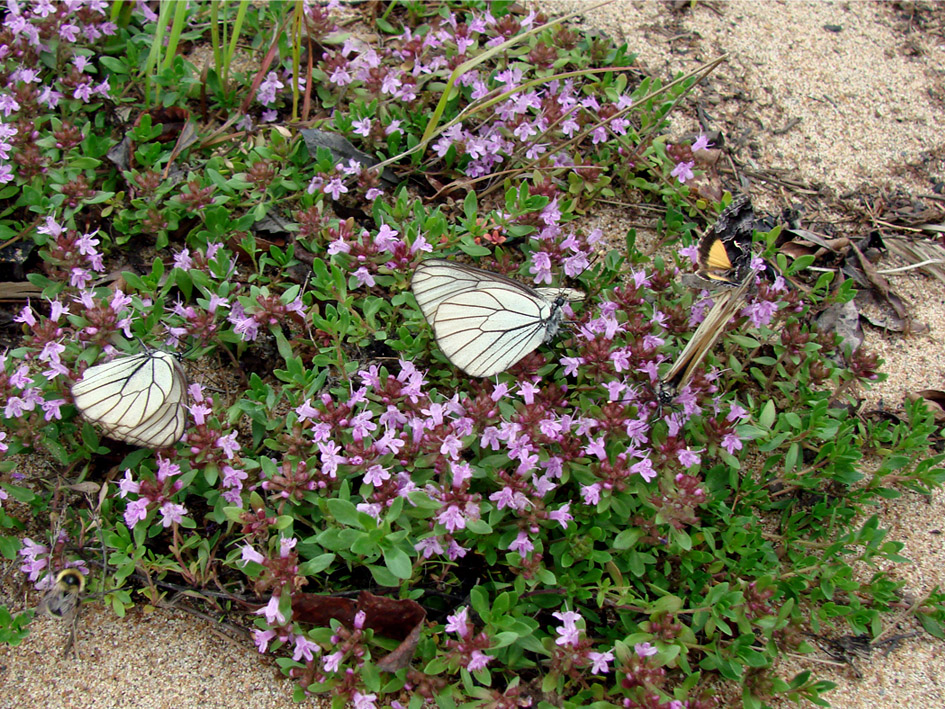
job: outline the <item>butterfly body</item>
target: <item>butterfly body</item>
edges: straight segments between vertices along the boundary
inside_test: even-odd
[[[422,313],[433,329],[437,343],[452,364],[471,376],[486,377],[506,370],[556,334],[564,317],[563,308],[567,301],[583,298],[583,293],[569,289],[532,288],[499,274],[441,259],[429,259],[417,266],[411,286]]]
[[[120,356],[108,362],[88,368],[81,379],[72,386],[72,393],[77,408],[83,417],[99,427],[111,438],[140,446],[156,449],[172,445],[183,436],[186,417],[185,406],[187,379],[180,362],[171,353],[155,350],[132,355]]]

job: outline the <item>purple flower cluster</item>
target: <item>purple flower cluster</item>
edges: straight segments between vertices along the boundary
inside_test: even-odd
[[[57,573],[64,568],[76,568],[84,575],[89,575],[89,570],[83,559],[65,561],[63,551],[70,538],[61,530],[57,535],[51,548],[39,543],[28,537],[22,539],[23,544],[18,553],[24,559],[20,569],[29,579],[37,590],[47,590],[53,587]]]
[[[326,251],[329,256],[341,255],[360,286],[370,288],[376,285],[375,275],[381,267],[393,271],[405,271],[419,254],[432,252],[432,247],[421,234],[409,242],[391,226],[384,223],[375,235],[365,230],[355,235],[348,221],[339,225],[337,229],[331,228],[326,231],[326,238],[330,240]]]
[[[74,345],[101,346],[108,355],[118,352],[111,341],[118,331],[130,339],[132,318],[151,305],[148,301],[135,301],[116,287],[107,291],[87,288],[93,273],[103,271],[103,257],[94,234],[80,234],[49,217],[35,230],[44,240],[44,263],[47,273],[69,283],[59,297],[46,303],[42,313],[28,303],[14,319],[24,327],[25,361],[16,363],[6,354],[0,354],[0,395],[4,399],[3,418],[19,441],[42,448],[43,423],[63,420],[62,407],[71,400],[65,389],[80,376],[84,365],[75,366],[75,359],[80,350]],[[243,482],[248,476],[240,467],[235,431],[224,431],[214,415],[214,403],[205,397],[201,385],[192,383],[188,391],[193,425],[186,436],[192,464],[222,472],[221,487],[222,497],[236,506],[242,505]],[[165,527],[182,520],[187,510],[173,499],[181,487],[174,480],[183,472],[178,464],[160,457],[155,480],[134,481],[129,470],[121,488],[123,498],[130,493],[137,495],[126,508],[125,519],[130,528],[144,519],[150,509],[158,509]],[[228,303],[213,294],[198,308],[178,304],[173,312],[182,325],[170,328],[172,342],[189,335],[209,341],[215,335],[215,311]],[[194,267],[207,264],[206,254],[196,254]],[[0,433],[0,453],[7,451],[5,432]]]
[[[233,326],[233,331],[242,339],[249,342],[254,340],[258,337],[261,326],[267,328],[273,327],[285,321],[291,321],[300,326],[306,322],[305,310],[301,298],[297,297],[286,303],[278,296],[259,290],[254,293],[255,298],[243,298],[231,305],[229,315],[227,319]]]
[[[423,51],[440,46],[441,41],[431,34],[419,39],[419,52],[410,58],[416,61],[410,73],[390,60],[403,58],[407,52],[414,53],[414,37],[409,32],[401,38],[402,48],[380,49],[352,36],[346,40],[340,51],[328,54],[323,60],[322,68],[328,75],[328,82],[339,87],[350,87],[357,83],[370,95],[409,105],[417,99],[417,77],[425,73],[431,73],[443,65],[442,57],[436,57],[435,61],[425,66],[422,61]]]
[[[101,273],[104,269],[103,255],[96,249],[100,243],[96,232],[80,234],[73,229],[67,229],[52,217],[47,217],[43,225],[36,227],[36,232],[45,237],[41,243],[45,243],[47,250],[47,257],[44,264],[48,275],[52,278],[68,282],[73,287],[81,290],[86,289],[96,273]]]
[[[48,303],[48,314],[38,316],[31,303],[27,304],[13,320],[23,325],[26,333],[27,360],[36,364],[18,364],[12,372],[8,371],[6,356],[0,356],[0,391],[5,402],[4,418],[9,421],[19,420],[20,425],[25,431],[36,424],[29,415],[40,407],[46,422],[62,419],[60,409],[66,401],[50,383],[71,376],[70,361],[75,352],[68,354],[65,340],[100,345],[114,352],[109,342],[115,332],[122,331],[131,338],[132,299],[117,288],[103,298],[88,286],[94,273],[104,270],[102,255],[96,248],[99,242],[94,233],[80,234],[74,230],[64,228],[50,216],[35,231],[45,243],[44,266],[48,275],[70,284],[64,294]]]
[[[37,116],[57,107],[64,98],[87,104],[99,97],[109,97],[111,89],[108,78],[100,81],[93,76],[98,71],[81,46],[92,44],[118,31],[116,25],[108,19],[108,3],[103,0],[41,0],[31,3],[8,0],[0,37],[0,73],[5,78],[0,91],[0,113],[4,119],[0,126],[0,183],[6,183],[18,176],[24,180],[45,170],[44,161],[35,142],[39,135],[32,124]],[[35,68],[45,65],[39,56],[44,53],[57,54],[61,64],[69,63],[68,71],[61,71],[48,80]],[[14,165],[6,162],[12,158]]]
[[[446,645],[449,652],[448,658],[452,658],[461,666],[471,672],[484,670],[490,662],[494,660],[493,656],[486,654],[492,643],[490,636],[484,632],[476,633],[474,625],[468,618],[468,608],[464,607],[448,617],[444,632],[457,634],[458,639],[447,638]]]
[[[157,509],[162,518],[161,523],[164,528],[180,523],[187,512],[186,508],[173,500],[183,485],[178,478],[182,472],[181,467],[158,454],[157,459],[157,469],[153,479],[145,478],[136,481],[130,469],[125,470],[124,478],[119,482],[119,497],[124,498],[130,494],[138,496],[129,501],[125,510],[124,519],[128,527],[132,528],[147,517],[150,509]]]

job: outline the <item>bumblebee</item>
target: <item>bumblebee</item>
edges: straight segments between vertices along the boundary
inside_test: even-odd
[[[46,592],[39,605],[39,610],[48,616],[59,619],[66,619],[70,621],[70,630],[68,638],[63,649],[64,657],[71,648],[78,660],[78,652],[75,642],[76,628],[79,606],[79,600],[85,586],[85,577],[77,568],[65,568],[57,574],[53,587]]]
[[[65,568],[57,574],[53,587],[46,592],[40,604],[40,610],[49,616],[61,619],[75,612],[80,594],[84,591],[85,577],[77,568]]]

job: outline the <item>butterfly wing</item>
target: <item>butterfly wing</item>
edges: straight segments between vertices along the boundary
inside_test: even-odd
[[[550,302],[536,293],[527,291],[518,284],[513,288],[501,283],[493,283],[488,286],[454,296],[441,303],[432,324],[437,343],[450,362],[471,376],[486,377],[506,370],[540,345],[547,337],[552,327],[555,331],[561,318],[560,305]]]
[[[426,320],[432,325],[437,310],[441,303],[452,297],[478,288],[481,284],[509,280],[497,274],[441,259],[427,259],[416,268],[411,284],[411,289]]]
[[[149,401],[147,397],[151,380],[150,353],[143,353],[119,358],[88,368],[81,379],[72,388],[73,396],[80,411],[90,419],[108,421],[128,420],[129,424],[137,423],[156,412],[161,403],[154,398]]]
[[[698,247],[699,276],[718,284],[733,286],[739,286],[746,277],[751,258],[751,245],[755,218],[750,199],[743,195],[734,200],[727,208],[723,210],[715,224],[709,229],[700,241]]]
[[[172,374],[172,386],[166,393],[165,403],[149,418],[133,426],[117,425],[112,435],[132,444],[155,449],[171,446],[179,440],[183,434],[186,420],[186,410],[185,406],[187,381],[186,376],[179,362],[169,355],[169,364],[175,368]]]
[[[139,354],[119,357],[109,362],[88,368],[82,379],[72,386],[72,393],[77,408],[84,418],[99,426],[109,437],[144,447],[158,448],[171,445],[183,435],[185,418],[184,405],[187,383],[186,376],[179,362],[168,352],[150,351]]]
[[[438,344],[450,362],[471,376],[491,376],[508,369],[556,332],[562,318],[561,307],[566,300],[578,300],[584,297],[583,293],[570,289],[532,288],[499,274],[441,259],[427,259],[418,266],[412,281],[412,289],[425,318],[433,329]]]
[[[585,299],[586,295],[584,292],[570,288],[560,287],[539,287],[532,290],[550,302],[560,299],[562,303],[565,301],[581,301]]]
[[[714,304],[670,369],[660,382],[660,390],[666,394],[661,398],[674,397],[676,392],[688,382],[694,371],[701,363],[725,330],[726,324],[743,306],[746,294],[754,279],[751,275],[735,289],[723,291],[716,298]]]
[[[131,428],[125,427],[116,427],[109,432],[109,436],[131,444],[153,449],[158,449],[171,446],[179,440],[183,434],[186,419],[184,406],[179,404],[168,404],[159,411],[158,415],[138,427]]]

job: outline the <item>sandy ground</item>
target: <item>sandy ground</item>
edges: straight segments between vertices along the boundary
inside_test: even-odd
[[[788,183],[823,194],[856,194],[861,190],[892,186],[927,195],[945,174],[941,160],[945,122],[945,6],[938,4],[924,30],[903,12],[917,3],[735,1],[702,3],[675,12],[665,3],[618,1],[586,13],[586,23],[604,30],[618,43],[626,41],[648,73],[667,78],[726,53],[728,59],[693,97],[710,107],[708,128],[722,130],[750,182],[757,204],[774,212],[791,202],[792,188],[756,177],[774,170]],[[39,618],[30,636],[17,648],[0,647],[0,707],[277,707],[291,704],[291,685],[250,646],[219,638],[208,623],[170,611],[138,612],[121,619],[93,605],[84,608],[79,635],[81,660],[59,658],[64,626]],[[827,697],[835,708],[945,707],[945,644],[921,633],[889,653],[860,661],[861,680],[847,667],[834,667],[817,660],[785,658],[781,671],[787,677],[808,666],[840,686]],[[945,292],[940,283],[915,273],[889,277],[917,321],[928,326],[927,334],[882,336],[866,326],[866,346],[885,357],[889,380],[876,386],[869,399],[896,410],[908,390],[943,387],[945,368],[941,339]],[[891,536],[905,543],[904,555],[915,561],[892,572],[916,598],[945,583],[945,556],[940,537],[945,521],[945,495],[938,491],[931,500],[912,494],[886,504],[880,515]],[[592,6],[572,0],[543,0],[535,5],[554,14]],[[680,136],[699,130],[700,125],[683,113],[672,127]],[[626,232],[617,209],[602,217],[616,235]],[[916,629],[906,621],[896,632]],[[745,185],[725,184],[733,192]]]

